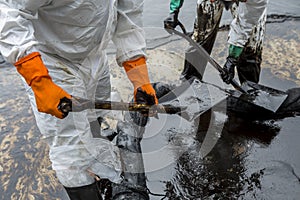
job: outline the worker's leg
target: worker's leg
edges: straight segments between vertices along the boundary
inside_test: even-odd
[[[114,122],[118,121],[116,129],[114,130],[117,138],[115,140],[120,152],[120,157],[122,168],[122,182],[111,183],[112,194],[111,198],[115,200],[124,199],[137,199],[144,200],[149,199],[147,191],[142,154],[140,144],[144,131],[144,127],[147,122],[147,118],[142,116],[138,113],[131,115],[127,113],[123,116],[117,115],[123,112],[113,112],[101,110],[95,110],[95,116],[101,116],[100,131],[99,129],[101,137],[105,136],[109,134],[109,130],[113,130],[111,126],[115,124]],[[90,98],[98,100],[110,100],[119,101],[122,99],[115,99],[114,95],[110,98],[110,88],[106,88],[110,83],[108,70],[98,68],[99,72],[96,74],[102,74],[101,76],[95,77],[96,82],[91,82],[89,88],[95,88],[95,92],[89,90],[89,94],[95,94],[95,96],[88,97]],[[96,165],[91,165],[91,170]],[[103,63],[106,67],[107,62]]]
[[[220,1],[216,1],[212,3],[208,0],[199,0],[197,3],[197,14],[194,25],[194,29],[192,39],[199,44],[210,54],[212,50],[217,34],[223,10],[223,5]],[[189,79],[193,76],[201,80],[207,64],[206,60],[200,59],[199,54],[192,46],[186,51],[185,58],[184,68],[181,75],[181,79]]]
[[[117,139],[117,144],[120,150],[120,155],[122,163],[122,176],[124,177],[123,181],[119,184],[113,184],[113,200],[126,199],[133,199],[148,200],[149,198],[147,191],[146,180],[144,169],[143,155],[140,144],[144,133],[144,126],[146,125],[148,118],[144,116],[137,112],[133,113],[126,113],[123,122],[119,122],[117,132],[118,132]]]
[[[241,83],[241,84],[247,80],[250,81],[257,83],[259,82],[261,67],[261,60],[262,62],[261,56],[261,52],[255,52],[252,48],[248,47],[246,47],[243,52],[239,60],[237,68],[238,76]]]
[[[266,24],[266,20],[267,14],[266,10],[265,10],[262,15],[259,19],[257,23],[253,28],[249,39],[246,44],[242,53],[239,59],[238,65],[237,68],[238,76],[241,83],[242,83],[246,80],[248,80],[257,83],[259,82],[261,68],[262,56],[263,42],[265,34]],[[242,2],[239,6],[245,6]],[[238,23],[238,21],[235,22]]]
[[[71,187],[65,187],[66,190],[70,199],[71,200],[102,200],[102,198],[96,182],[92,183],[92,184],[80,187],[75,187],[69,188]]]
[[[38,112],[36,107],[34,95],[30,87],[26,86],[29,97],[36,119],[38,127],[43,137],[44,141],[48,144],[50,149],[49,156],[52,163],[52,167],[56,172],[57,177],[64,187],[69,188],[74,188],[67,192],[72,194],[76,187],[78,191],[83,191],[84,193],[88,191],[93,191],[92,195],[96,196],[93,184],[95,180],[93,176],[90,175],[89,170],[96,174],[102,178],[108,178],[113,181],[120,181],[120,162],[118,154],[119,152],[116,146],[107,139],[99,138],[93,138],[90,128],[88,111],[84,111],[76,113],[70,113],[65,119],[59,119],[47,114]],[[92,78],[86,75],[90,73],[84,69],[76,68],[76,66],[62,60],[46,55],[42,55],[43,60],[48,69],[50,75],[55,83],[72,95],[84,98],[88,98],[87,89],[87,80]],[[108,84],[106,87],[110,87]]]

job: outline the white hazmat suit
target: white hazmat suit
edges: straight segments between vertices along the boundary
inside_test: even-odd
[[[0,52],[9,63],[14,63],[24,56],[34,52],[39,52],[44,63],[48,70],[53,82],[65,90],[69,94],[87,99],[93,99],[106,100],[110,98],[110,81],[109,70],[105,50],[110,40],[116,45],[117,51],[116,59],[119,64],[138,56],[144,55],[145,42],[142,27],[142,18],[143,0],[137,0],[41,0],[37,1],[31,0],[0,0]],[[36,119],[38,127],[44,139],[50,146],[50,160],[60,182],[67,187],[78,187],[94,183],[94,178],[87,172],[89,171],[116,182],[120,180],[120,164],[118,150],[114,144],[102,138],[93,138],[91,133],[89,120],[93,113],[86,111],[78,113],[70,113],[65,119],[59,119],[47,114],[38,112],[34,94],[31,88],[24,82]]]

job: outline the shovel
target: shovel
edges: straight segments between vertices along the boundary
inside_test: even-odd
[[[238,91],[229,91],[224,89],[228,94],[244,102],[251,106],[258,107],[266,110],[275,113],[288,96],[288,94],[282,91],[255,83],[248,81],[244,82],[242,87],[232,78],[231,85]],[[182,29],[184,33],[182,33],[176,30],[166,28],[166,31],[172,34],[172,33],[180,36],[186,40],[199,52],[199,56],[204,59],[208,62],[221,73],[225,73],[223,69],[206,51],[201,45],[199,45],[188,36],[185,33],[185,29]],[[193,67],[198,68],[198,65]],[[243,89],[247,87],[247,90]],[[182,27],[183,25],[179,26]]]
[[[127,111],[131,111],[140,112],[140,113],[145,115],[149,115],[157,113],[176,114],[181,115],[186,109],[186,107],[179,106],[175,106],[168,104],[148,105],[144,104],[120,102],[108,101],[104,101],[100,100],[94,101],[77,97],[72,96],[72,98],[70,99],[65,97],[61,99],[59,103],[58,108],[64,115],[65,116],[67,116],[69,112],[80,112],[89,109],[99,109],[112,110]]]

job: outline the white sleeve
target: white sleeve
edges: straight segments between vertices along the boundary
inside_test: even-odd
[[[244,47],[244,46],[250,37],[251,34],[253,29],[258,22],[266,13],[267,6],[268,0],[246,0],[248,1],[244,3],[240,3],[238,7],[238,14],[236,18],[234,18],[230,26],[229,38],[228,43],[237,46]]]
[[[123,62],[139,56],[145,55],[144,51],[146,46],[145,37],[144,31],[142,27],[142,17],[144,1],[142,0],[119,0],[117,6],[117,20],[116,29],[114,35],[112,39],[117,48],[117,63],[121,66]]]
[[[28,53],[27,51],[37,44],[34,35],[34,29],[31,20],[37,19],[37,10],[40,6],[44,5],[50,1],[48,0],[41,0],[37,1],[31,0],[18,0],[10,1],[0,1],[0,51],[3,56],[8,62],[13,63],[15,62]]]

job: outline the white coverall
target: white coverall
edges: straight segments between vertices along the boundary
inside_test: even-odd
[[[23,57],[33,52],[39,52],[53,82],[72,95],[89,99],[106,100],[110,98],[110,76],[105,49],[111,39],[117,47],[117,62],[120,64],[137,56],[145,55],[144,50],[145,46],[144,33],[141,27],[142,23],[143,0],[37,0],[0,0],[0,52],[9,63],[14,63]],[[116,182],[120,181],[120,169],[119,152],[115,145],[109,141],[101,138],[93,138],[90,129],[89,119],[93,111],[85,111],[78,113],[70,113],[64,120],[37,111],[34,93],[24,80],[25,86],[32,106],[38,127],[44,139],[50,146],[49,154],[53,169],[56,171],[59,180],[65,187],[78,187],[94,183],[94,178],[87,173],[87,169],[103,178],[108,178],[112,181]]]
[[[241,47],[250,46],[255,49],[257,46],[261,46],[263,38],[265,31],[265,25],[266,21],[268,0],[247,0],[246,3],[240,2],[238,7],[235,3],[231,8],[231,11],[233,19],[232,23],[230,25],[230,31],[228,37],[228,43],[237,46]],[[219,24],[220,18],[221,18],[224,6],[221,2],[223,0],[216,0],[214,4],[211,4],[210,0],[197,0],[197,14],[193,39],[197,41],[197,42],[202,41],[207,38],[210,34]],[[205,17],[206,19],[202,19]],[[202,20],[204,24],[202,24]]]
[[[230,29],[228,43],[237,46],[243,47],[247,46],[252,48],[255,52],[259,47],[260,49],[257,51],[261,51],[262,45],[263,40],[265,32],[265,27],[267,14],[267,10],[268,0],[247,0],[247,3],[240,3],[237,9],[239,9],[239,14],[236,13],[234,7],[232,11],[234,18],[230,26]]]
[[[236,2],[230,8],[232,14],[233,20],[230,26],[230,31],[228,37],[228,43],[235,46],[244,47],[243,53],[240,58],[240,64],[237,68],[241,83],[245,80],[249,80],[254,82],[258,82],[260,73],[261,56],[266,22],[268,0],[248,0],[245,2],[239,2],[238,7]],[[192,39],[201,45],[209,53],[211,53],[219,27],[224,8],[223,0],[215,0],[213,4],[210,0],[197,0],[197,13],[194,25]],[[193,48],[187,51],[186,57],[192,65],[198,66],[199,71],[197,71],[186,61],[182,74],[187,80],[191,75],[196,76],[201,79],[205,70],[206,62],[202,63],[198,61],[193,61],[194,56],[195,57]],[[171,11],[178,11],[183,4],[183,0],[171,0]]]

